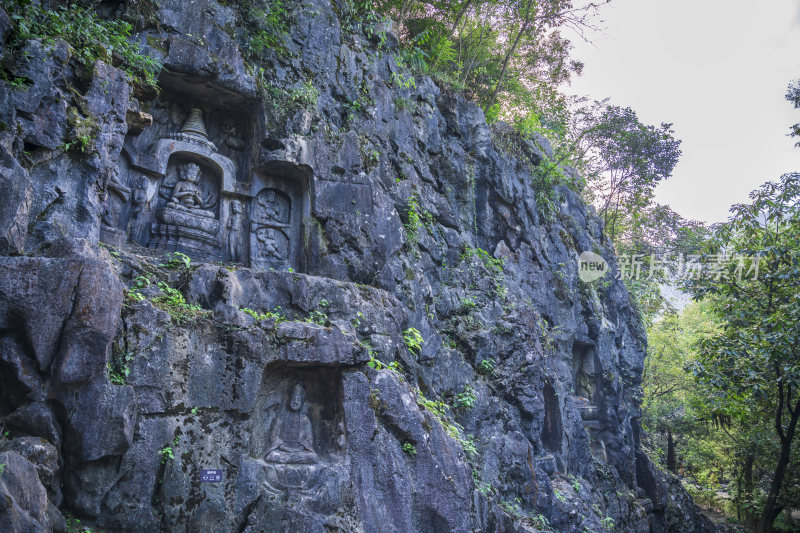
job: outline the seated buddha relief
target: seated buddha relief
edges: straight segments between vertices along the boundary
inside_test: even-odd
[[[290,389],[287,404],[284,410],[275,416],[270,426],[268,451],[265,460],[270,463],[289,464],[313,464],[318,462],[318,456],[314,449],[313,442],[313,431],[311,421],[302,411],[305,400],[305,388],[299,381]]]

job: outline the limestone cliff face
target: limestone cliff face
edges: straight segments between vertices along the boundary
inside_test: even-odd
[[[615,263],[598,220],[567,187],[550,192],[559,210],[544,218],[531,183],[531,171],[550,150],[546,142],[521,142],[501,128],[489,128],[479,107],[423,78],[404,88],[388,32],[382,42],[350,21],[344,30],[335,6],[324,0],[308,0],[295,6],[286,52],[266,52],[255,67],[243,60],[237,39],[238,12],[211,0],[161,0],[155,23],[136,34],[146,50],[164,62],[159,95],[143,93],[118,69],[98,61],[90,80],[77,75],[67,44],[30,41],[12,68],[33,83],[22,90],[0,81],[0,253],[0,414],[3,424],[0,520],[13,531],[63,531],[66,512],[110,531],[535,531],[704,531],[712,529],[685,498],[668,497],[680,486],[665,481],[640,450],[637,399],[646,340],[623,284],[611,276],[589,284],[578,280],[578,255],[589,250]],[[95,127],[86,153],[63,150],[86,120]],[[0,34],[6,37],[8,17],[0,10]],[[173,250],[194,259],[186,265]]]

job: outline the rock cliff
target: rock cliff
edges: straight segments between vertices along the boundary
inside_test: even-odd
[[[326,0],[304,0],[293,7],[285,49],[243,57],[243,8],[214,0],[99,3],[99,13],[135,20],[135,39],[164,65],[157,92],[145,90],[122,70],[112,54],[85,73],[67,42],[30,39],[20,48],[4,47],[0,102],[0,418],[0,521],[3,531],[61,531],[80,522],[109,531],[241,532],[274,531],[454,532],[477,531],[712,531],[679,487],[653,467],[639,447],[639,384],[647,339],[622,283],[610,275],[588,284],[578,279],[578,255],[590,250],[617,266],[598,219],[571,189],[535,190],[531,175],[551,152],[547,140],[521,141],[501,126],[489,127],[479,107],[424,78],[411,82],[394,57],[395,39],[388,28],[365,27]],[[9,39],[13,20],[0,8],[0,38]]]

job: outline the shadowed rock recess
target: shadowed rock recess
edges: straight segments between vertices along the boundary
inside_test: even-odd
[[[638,398],[646,338],[626,290],[612,275],[589,284],[578,280],[578,255],[590,250],[617,266],[597,216],[567,187],[545,192],[558,204],[555,214],[543,216],[531,175],[550,150],[547,142],[521,142],[500,127],[489,127],[479,107],[423,78],[410,85],[395,60],[393,35],[365,30],[326,0],[293,3],[286,49],[243,59],[242,15],[232,2],[162,0],[146,18],[136,11],[148,2],[101,3],[102,10],[136,21],[134,36],[148,54],[163,62],[159,93],[144,90],[117,67],[98,61],[88,73],[77,64],[67,43],[30,40],[19,50],[3,49],[4,80],[25,78],[23,86],[0,80],[0,531],[29,532],[91,526],[97,531],[242,532],[713,531],[678,484],[654,467],[641,450]],[[92,137],[83,151],[71,150],[78,124],[92,124]],[[0,37],[8,39],[9,18],[0,8]]]

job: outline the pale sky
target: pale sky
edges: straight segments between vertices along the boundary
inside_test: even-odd
[[[604,32],[589,34],[591,44],[571,36],[575,46],[573,56],[585,63],[584,75],[575,79],[567,91],[597,99],[610,97],[613,104],[632,107],[645,124],[671,122],[678,138],[682,139],[683,154],[670,179],[657,187],[656,202],[667,204],[684,217],[711,222],[725,221],[731,204],[748,201],[748,192],[788,171],[800,171],[800,148],[793,147],[797,139],[788,138],[789,126],[800,121],[800,113],[784,97],[789,82],[800,77],[800,0],[769,0],[761,2],[734,0],[614,0],[600,10]]]

